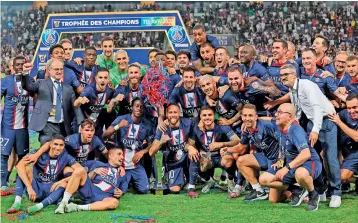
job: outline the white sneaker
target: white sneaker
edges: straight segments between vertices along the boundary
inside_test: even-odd
[[[234,192],[235,188],[235,182],[233,180],[229,180],[227,181],[228,183],[228,192],[230,193]]]
[[[320,202],[326,202],[327,201],[326,192],[322,193],[324,194],[319,195],[320,199]]]
[[[210,192],[210,190],[215,184],[216,183],[215,180],[214,181],[211,177],[210,180],[208,180],[204,186],[201,191],[203,192],[201,193],[206,193]]]
[[[79,208],[77,204],[73,203],[68,203],[70,204],[65,205],[65,212],[67,213],[79,211]]]
[[[331,200],[329,206],[329,207],[333,208],[337,208],[340,207],[341,203],[341,197],[337,195],[333,195],[331,196]]]
[[[63,202],[60,202],[56,210],[55,209],[55,214],[64,214],[65,212],[65,205],[67,205]]]

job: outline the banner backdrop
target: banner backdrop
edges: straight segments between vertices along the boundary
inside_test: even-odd
[[[57,14],[49,14],[47,19],[38,44],[33,61],[34,67],[33,71],[37,71],[38,68],[45,65],[50,56],[48,52],[50,46],[59,42],[62,33],[85,33],[118,32],[160,31],[164,31],[166,34],[172,49],[176,51],[182,50],[188,50],[190,46],[190,42],[189,37],[184,27],[184,24],[178,11],[162,11],[158,12],[150,11],[122,12],[98,13],[79,13]],[[148,64],[147,53],[150,48],[124,48],[132,58],[142,64]],[[82,56],[84,49],[75,49],[73,58]],[[102,52],[98,49],[98,55]]]

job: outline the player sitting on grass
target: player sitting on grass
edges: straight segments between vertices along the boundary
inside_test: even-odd
[[[60,214],[78,211],[95,211],[116,209],[119,203],[118,198],[122,196],[122,190],[120,189],[125,182],[125,178],[120,176],[118,169],[122,164],[123,160],[123,154],[122,149],[115,147],[108,150],[108,163],[103,163],[99,161],[88,161],[81,163],[85,168],[78,169],[73,172],[67,184],[66,190],[63,194],[63,198],[55,212],[56,214]],[[72,203],[68,204],[68,201],[77,190],[84,205],[79,205]],[[85,169],[89,170],[87,175],[87,173]]]
[[[209,106],[203,106],[200,111],[200,121],[199,128],[197,125],[194,129],[197,139],[196,141],[199,147],[201,147],[200,154],[201,156],[200,169],[203,174],[208,181],[201,191],[204,193],[208,193],[210,189],[215,183],[212,177],[214,173],[214,168],[219,167],[227,171],[230,180],[228,185],[232,187],[227,189],[233,190],[235,184],[233,180],[235,174],[235,170],[234,159],[230,153],[225,153],[220,156],[220,149],[227,146],[233,146],[239,143],[240,139],[233,131],[230,126],[225,126],[214,123],[215,115],[214,110]],[[202,164],[206,162],[207,159],[209,162],[209,167],[205,168]]]
[[[50,150],[41,155],[33,167],[32,172],[30,169],[26,158],[21,160],[16,167],[18,172],[18,176],[16,183],[16,194],[15,201],[11,208],[6,211],[9,213],[15,213],[21,209],[21,202],[24,189],[26,189],[28,197],[32,202],[39,201],[42,202],[28,208],[28,213],[34,213],[49,205],[57,202],[61,197],[65,189],[68,178],[60,180],[65,167],[70,167],[75,170],[79,170],[83,169],[80,164],[76,162],[74,158],[69,155],[64,149],[64,137],[61,135],[54,135],[50,143]]]

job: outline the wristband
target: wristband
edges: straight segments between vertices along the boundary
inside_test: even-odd
[[[119,127],[118,123],[115,127],[114,125],[114,130],[116,130],[116,132],[119,128]]]
[[[289,164],[285,164],[287,165],[285,167],[289,170],[291,170],[291,168]]]

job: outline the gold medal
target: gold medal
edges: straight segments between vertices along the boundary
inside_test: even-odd
[[[50,112],[50,116],[55,116],[56,115],[56,111],[55,107],[53,107]]]
[[[278,162],[279,168],[282,168],[284,165],[284,161],[283,160],[279,160]]]

